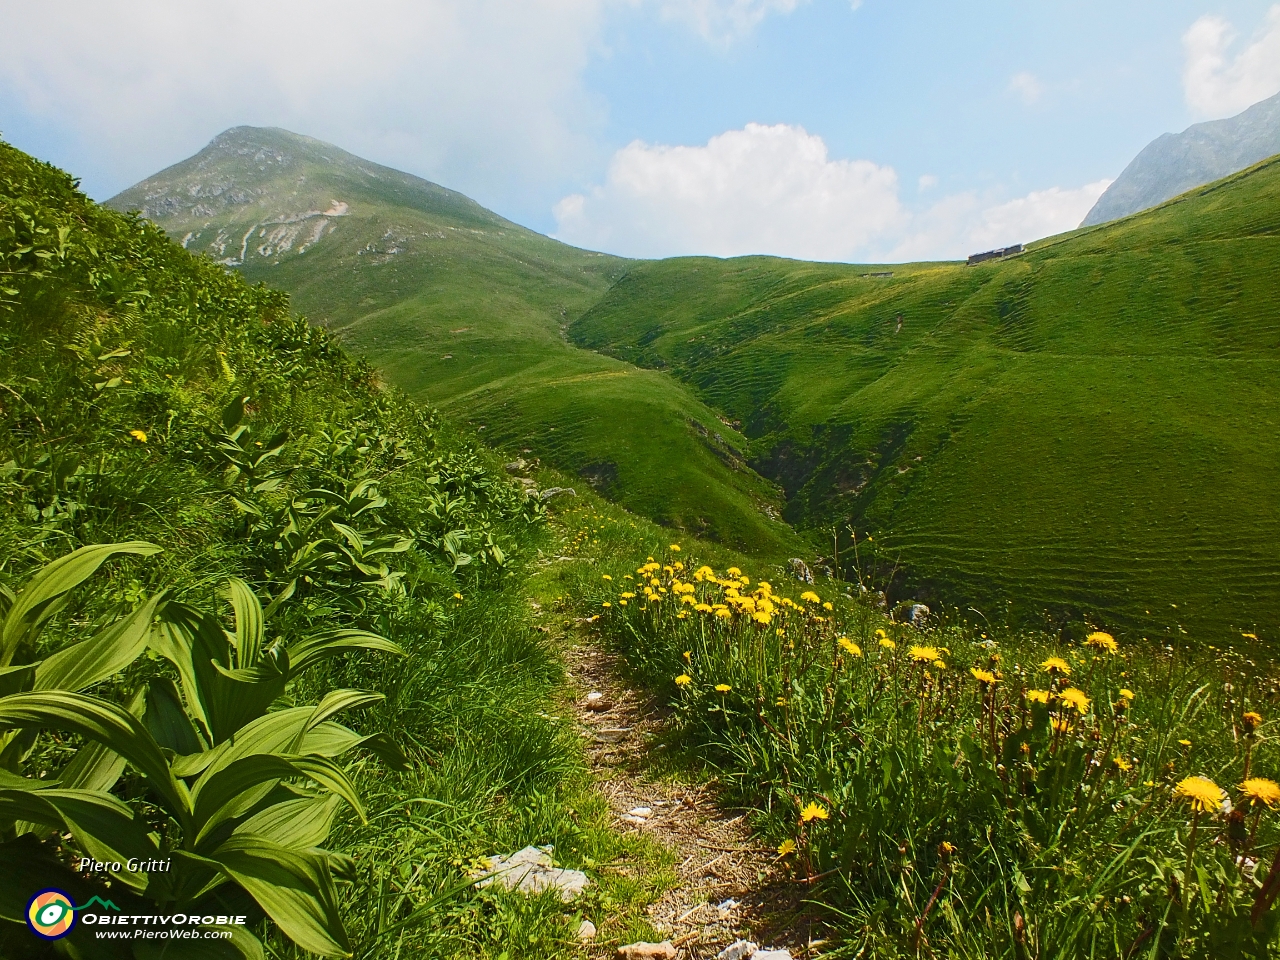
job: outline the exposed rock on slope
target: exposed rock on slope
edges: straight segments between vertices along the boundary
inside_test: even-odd
[[[1089,226],[1117,219],[1157,205],[1196,187],[1235,173],[1280,152],[1280,93],[1252,106],[1235,117],[1196,124],[1178,134],[1164,134],[1146,146],[1102,195],[1080,225]]]

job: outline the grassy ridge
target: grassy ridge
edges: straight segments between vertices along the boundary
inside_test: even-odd
[[[1280,286],[1280,161],[1272,161],[1136,217],[1036,244],[1022,257],[972,268],[948,264],[894,265],[891,278],[866,276],[883,268],[798,263],[764,258],[675,260],[637,265],[569,330],[575,342],[669,372],[743,426],[756,469],[785,487],[788,519],[812,527],[851,524],[861,538],[870,534],[883,571],[900,562],[898,592],[978,601],[989,611],[1008,600],[1025,616],[1048,608],[1069,619],[1090,614],[1161,635],[1222,637],[1271,629],[1280,618],[1280,507],[1271,492],[1280,484],[1280,392]]]
[[[744,465],[742,437],[681,384],[580,349],[564,340],[563,327],[593,303],[623,271],[626,261],[560,244],[503,219],[456,193],[285,131],[237,128],[220,136],[203,152],[108,201],[117,209],[139,209],[187,246],[236,267],[247,277],[289,291],[301,311],[338,334],[349,348],[376,364],[391,383],[481,431],[487,440],[534,452],[565,472],[589,478],[611,498],[653,519],[772,554],[795,553],[794,536],[765,512],[781,510],[780,492]]]

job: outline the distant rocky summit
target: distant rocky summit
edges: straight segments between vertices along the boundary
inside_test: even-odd
[[[1196,124],[1178,134],[1164,134],[1146,146],[1101,196],[1082,222],[1081,226],[1095,225],[1117,219],[1157,205],[1194,188],[1237,172],[1280,152],[1280,93],[1252,106],[1234,117]]]

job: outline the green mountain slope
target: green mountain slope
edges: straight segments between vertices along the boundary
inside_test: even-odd
[[[973,266],[937,264],[869,268],[752,258],[734,260],[684,259],[637,265],[569,331],[575,342],[669,372],[744,425],[754,466],[787,489],[787,517],[803,525],[847,524],[872,535],[881,569],[898,566],[898,590],[994,606],[1008,599],[1025,613],[1044,609],[1089,614],[1148,630],[1218,638],[1240,631],[1273,632],[1280,617],[1280,168],[1279,158],[1123,221],[1042,242],[1019,258]]]
[[[744,439],[683,385],[665,376],[583,350],[565,341],[562,327],[589,307],[627,267],[627,261],[566,246],[505,220],[461,195],[427,181],[362,160],[331,145],[281,130],[240,127],[224,132],[198,154],[107,201],[114,209],[137,209],[192,251],[203,252],[248,277],[288,291],[302,313],[340,334],[345,344],[377,365],[391,382],[477,428],[489,441],[542,456],[557,467],[588,479],[608,496],[653,519],[772,555],[793,550],[791,530],[768,515],[781,507],[780,491],[745,466]]]

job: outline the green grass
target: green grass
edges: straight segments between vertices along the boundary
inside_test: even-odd
[[[671,374],[724,415],[742,423],[753,467],[785,488],[788,520],[812,530],[851,525],[861,539],[872,535],[882,577],[897,567],[892,593],[968,603],[1055,623],[1092,617],[1162,637],[1217,641],[1251,631],[1270,639],[1280,616],[1280,507],[1271,491],[1280,488],[1280,379],[1280,161],[1272,161],[1135,217],[1035,244],[1022,257],[972,268],[947,264],[894,265],[892,278],[863,277],[870,268],[751,258],[724,261],[699,258],[637,264],[569,329],[574,342]]]
[[[515,453],[527,448],[564,472],[595,481],[610,498],[654,520],[773,555],[792,555],[801,548],[787,526],[769,518],[782,508],[779,491],[743,464],[743,438],[681,384],[576,347],[565,340],[562,328],[599,298],[628,262],[564,245],[524,229],[441,187],[351,156],[332,146],[282,131],[236,128],[203,152],[108,201],[117,209],[142,209],[190,249],[233,262],[246,277],[288,291],[302,313],[337,333],[347,347],[377,365],[388,381]],[[264,246],[284,213],[325,212],[336,199],[350,207],[344,216],[308,218],[306,225],[327,221],[329,231],[304,251],[309,225],[288,250]]]

